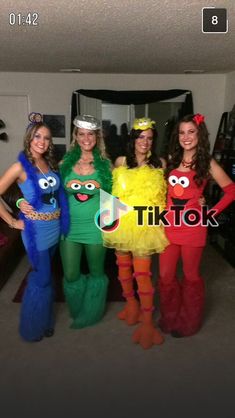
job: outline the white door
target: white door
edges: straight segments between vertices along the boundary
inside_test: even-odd
[[[28,97],[23,95],[16,96],[10,95],[0,95],[0,119],[4,121],[6,128],[0,129],[0,133],[6,132],[8,136],[8,142],[0,141],[0,175],[14,162],[16,161],[18,153],[23,149],[23,139],[28,122],[29,107],[28,106]]]

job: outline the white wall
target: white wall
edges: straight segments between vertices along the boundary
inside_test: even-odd
[[[161,75],[103,74],[72,74],[12,73],[0,73],[0,119],[1,117],[1,95],[15,95],[20,94],[28,96],[29,112],[34,111],[46,114],[65,115],[66,119],[66,140],[60,139],[55,139],[54,143],[69,143],[70,115],[70,106],[72,91],[79,89],[102,89],[125,90],[143,90],[188,89],[193,92],[194,108],[195,112],[199,112],[205,115],[209,131],[211,135],[210,138],[213,146],[221,115],[224,110],[225,98],[226,74],[172,75]],[[10,154],[8,160],[2,159],[1,154],[2,147],[8,147],[7,143],[0,142],[0,173],[3,167],[12,163],[12,158]],[[235,77],[231,79],[231,83],[235,84]],[[29,121],[25,120],[25,128]],[[227,97],[228,101],[233,99]]]
[[[235,70],[234,72],[228,73],[226,77],[225,99],[225,102],[224,111],[228,112],[232,110],[232,109],[235,104]]]
[[[28,117],[28,100],[27,96],[17,95],[19,96],[14,95],[0,95],[0,117],[5,123],[6,127],[0,131],[1,133],[6,132],[8,136],[8,142],[0,142],[0,160],[1,164],[0,169],[0,174],[9,166],[9,162],[15,161],[19,153],[22,148],[22,139],[24,135],[25,131],[25,122]]]

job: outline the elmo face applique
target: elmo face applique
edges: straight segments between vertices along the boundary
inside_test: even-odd
[[[178,205],[182,206],[186,205],[188,201],[194,197],[194,191],[192,186],[190,183],[190,179],[187,175],[187,173],[184,173],[184,175],[180,176],[174,174],[174,175],[169,176],[168,181],[169,185],[168,186],[168,194],[172,201],[174,205]]]
[[[98,191],[100,189],[100,185],[98,181],[92,180],[81,181],[77,179],[73,179],[75,180],[70,180],[66,185],[67,191],[72,194],[77,201],[82,203],[87,201],[91,199]]]

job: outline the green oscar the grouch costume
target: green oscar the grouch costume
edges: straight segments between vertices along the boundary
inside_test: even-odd
[[[108,279],[104,272],[104,262],[106,250],[103,245],[101,232],[95,224],[94,217],[99,208],[100,201],[100,188],[110,193],[111,187],[111,175],[110,164],[108,160],[102,158],[97,147],[93,151],[93,157],[94,173],[87,175],[81,175],[76,173],[73,169],[76,163],[81,157],[81,150],[79,145],[77,145],[65,155],[60,170],[64,186],[68,194],[70,217],[70,229],[68,234],[62,238],[60,247],[64,273],[64,289],[66,301],[68,305],[71,317],[73,318],[72,328],[82,328],[97,323],[103,316],[105,309],[108,283]],[[89,267],[89,274],[85,275],[80,272],[81,257],[84,249]]]

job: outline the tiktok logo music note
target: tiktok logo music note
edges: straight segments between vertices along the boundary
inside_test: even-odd
[[[118,228],[120,222],[120,218],[133,209],[133,208],[123,203],[118,199],[101,189],[100,194],[100,209],[96,212],[94,220],[97,227],[102,231],[108,233],[112,232]]]

